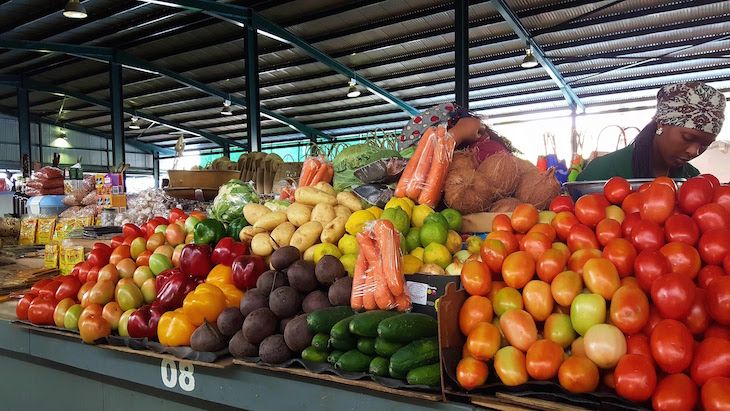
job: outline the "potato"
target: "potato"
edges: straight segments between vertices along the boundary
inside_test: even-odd
[[[289,221],[296,227],[300,227],[310,221],[312,211],[312,207],[299,202],[295,202],[287,208],[286,213]]]
[[[260,204],[253,203],[249,203],[244,206],[243,211],[244,217],[250,224],[254,224],[263,216],[272,212],[270,209]]]
[[[344,236],[345,232],[345,225],[348,218],[342,217],[337,217],[326,225],[323,230],[321,236],[321,242],[326,243],[337,244],[340,239]]]
[[[323,226],[327,224],[336,218],[336,214],[333,206],[328,204],[318,204],[313,208],[311,215],[311,221],[319,221]]]
[[[353,212],[358,211],[363,209],[362,204],[358,197],[354,194],[350,192],[340,192],[336,197],[338,204],[346,207]]]
[[[296,202],[300,202],[307,205],[315,206],[321,203],[328,204],[333,206],[337,205],[337,201],[334,195],[329,194],[313,187],[303,186],[305,187],[299,187],[295,192],[295,198]]]
[[[278,249],[289,245],[292,237],[296,230],[296,227],[292,223],[288,222],[284,222],[275,228],[270,234],[273,248]]]
[[[298,228],[291,239],[290,244],[303,252],[313,245],[318,241],[323,229],[322,223],[315,221],[311,221]]]
[[[319,190],[334,196],[336,195],[335,191],[331,185],[329,183],[325,182],[320,182],[313,186],[315,188]]]
[[[267,231],[271,231],[281,224],[287,221],[287,214],[282,211],[278,211],[262,215],[262,216],[252,225],[257,228],[262,228]]]
[[[316,244],[306,249],[302,256],[302,260],[313,262],[314,260],[314,253],[316,246]]]
[[[245,226],[241,231],[239,235],[240,241],[250,245],[252,240],[254,236],[260,233],[265,233],[266,231],[261,228],[256,228],[252,226]]]
[[[268,233],[257,233],[253,238],[251,242],[251,251],[256,255],[263,256],[267,256],[273,253],[273,248],[270,242],[270,238]]]
[[[345,206],[342,205],[338,205],[334,207],[335,212],[337,217],[344,217],[347,219],[351,216],[352,212],[350,209]]]

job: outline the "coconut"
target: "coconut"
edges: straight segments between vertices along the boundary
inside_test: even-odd
[[[525,174],[534,173],[532,174],[539,173],[539,171],[535,165],[529,161],[524,159],[518,158],[516,158],[516,162],[518,166],[519,174],[521,176]]]
[[[463,169],[450,170],[445,181],[444,188],[444,200],[447,206],[456,210],[463,214],[469,214],[484,211],[496,196],[492,189],[486,182],[474,169],[463,168]]]
[[[552,168],[543,173],[530,173],[523,175],[519,182],[518,186],[515,192],[515,197],[523,202],[534,205],[539,210],[547,210],[552,200],[560,194],[561,186],[560,182],[555,177],[555,168]]]
[[[464,168],[473,170],[477,168],[477,164],[473,152],[470,150],[462,150],[460,151],[454,152],[453,156],[449,170],[455,170]]]
[[[506,197],[492,203],[489,209],[490,212],[501,213],[513,212],[517,206],[523,203],[523,202],[513,197]]]
[[[497,153],[486,158],[479,166],[477,170],[479,178],[484,180],[491,188],[497,198],[506,197],[512,195],[519,182],[519,169],[515,157],[507,153]]]

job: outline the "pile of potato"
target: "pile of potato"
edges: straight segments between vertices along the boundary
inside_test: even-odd
[[[295,202],[284,211],[273,212],[268,208],[259,204],[249,203],[243,208],[244,217],[252,225],[243,228],[240,234],[240,240],[250,245],[252,253],[265,257],[270,256],[277,249],[287,246],[294,246],[302,252],[305,260],[312,260],[315,245],[322,243],[336,244],[344,235],[346,222],[352,213],[362,209],[362,204],[356,196],[349,192],[336,193],[330,184],[321,182],[316,185],[300,187],[295,192]]]

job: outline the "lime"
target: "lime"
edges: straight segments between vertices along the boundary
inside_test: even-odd
[[[436,243],[442,245],[446,243],[448,233],[446,228],[438,222],[430,222],[425,224],[424,224],[420,231],[420,241],[422,246],[426,247],[432,243]]]
[[[457,211],[449,208],[441,211],[441,215],[445,217],[449,225],[449,229],[459,232],[462,227],[462,218],[461,214]]]
[[[425,248],[424,253],[424,258],[423,260],[424,264],[435,264],[444,269],[450,265],[452,261],[451,253],[444,245],[436,243],[431,243]]]
[[[408,215],[409,219],[409,223],[412,215],[414,205],[411,200],[410,202],[403,198],[392,197],[388,202],[384,208],[384,210],[400,206]]]
[[[461,236],[456,231],[450,230],[447,235],[447,240],[445,245],[452,255],[462,250],[462,245],[463,245]]]
[[[407,248],[405,235],[403,233],[399,233],[400,237],[400,245],[401,253],[403,254],[407,254]]]
[[[410,225],[410,220],[406,211],[403,210],[400,206],[396,206],[396,207],[385,209],[380,218],[380,219],[389,221],[394,224],[395,229],[402,233],[407,233],[409,229]]]
[[[338,247],[343,255],[348,254],[357,254],[359,251],[359,246],[356,238],[354,235],[346,234],[338,241]]]
[[[433,209],[426,205],[418,205],[414,207],[411,220],[412,226],[421,228],[424,224],[424,221],[426,217],[432,213],[434,213]]]
[[[358,255],[359,254],[344,254],[340,259],[346,271],[350,277],[354,277],[354,271]]]
[[[424,220],[424,224],[426,224],[430,222],[435,222],[440,224],[447,230],[449,230],[449,224],[447,220],[442,214],[434,212],[434,213],[429,214]]]
[[[420,228],[412,227],[408,232],[406,236],[406,248],[409,253],[415,249],[421,246],[420,233]]]
[[[417,258],[422,261],[423,261],[424,252],[424,248],[422,247],[418,247],[411,251],[409,255],[411,255]]]
[[[315,264],[318,263],[321,258],[326,255],[332,255],[339,259],[342,255],[339,249],[333,244],[327,243],[323,243],[315,246],[313,254],[313,260]]]
[[[418,272],[418,270],[422,264],[422,261],[418,258],[414,256],[410,255],[405,255],[403,258],[403,268],[404,274],[413,274]]]

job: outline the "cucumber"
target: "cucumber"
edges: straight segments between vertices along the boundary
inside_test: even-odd
[[[357,349],[361,352],[367,355],[374,356],[376,355],[375,348],[375,338],[360,337],[357,342]]]
[[[437,337],[430,337],[421,339],[413,342],[400,349],[390,358],[389,371],[390,375],[394,378],[401,379],[405,379],[410,371],[419,367],[439,362],[439,346]]]
[[[308,361],[310,362],[325,363],[327,362],[328,352],[319,350],[313,346],[311,346],[306,348],[302,351],[301,356],[302,360]]]
[[[335,368],[347,372],[367,372],[372,358],[369,356],[364,354],[357,350],[350,350],[341,355],[335,364]]]
[[[359,314],[350,322],[349,329],[352,334],[363,337],[369,337],[373,338],[377,337],[377,327],[380,322],[385,319],[399,314],[398,312],[378,310],[374,310]]]
[[[376,357],[370,362],[369,369],[369,373],[376,376],[385,377],[389,377],[389,370],[388,372],[389,363],[388,359],[383,357]]]
[[[349,325],[352,319],[353,319],[357,316],[353,315],[339,321],[334,325],[330,331],[330,337],[336,339],[342,340],[353,337],[349,330]]]
[[[404,346],[404,344],[392,342],[386,340],[381,337],[377,337],[375,340],[374,348],[377,355],[388,358],[390,357],[397,351]]]
[[[354,313],[350,307],[344,306],[339,306],[326,308],[310,313],[307,317],[307,325],[310,331],[316,334],[319,333],[329,333],[333,326],[339,321],[350,316]]]
[[[438,324],[435,318],[425,314],[415,313],[406,313],[382,320],[378,326],[377,330],[380,337],[392,342],[409,343],[422,338],[435,337],[438,335]]]
[[[334,366],[337,361],[339,358],[343,353],[344,352],[339,350],[335,350],[331,352],[327,358],[327,362]]]
[[[312,340],[311,345],[318,350],[324,352],[328,351],[328,345],[329,337],[327,334],[323,333],[319,333],[314,336]]]
[[[435,387],[440,386],[440,363],[435,363],[433,364],[427,365],[416,368],[408,372],[407,377],[407,381],[409,385],[426,386]]]
[[[348,351],[353,350],[357,348],[357,341],[353,336],[344,340],[329,338],[329,346],[333,349],[344,351]]]

